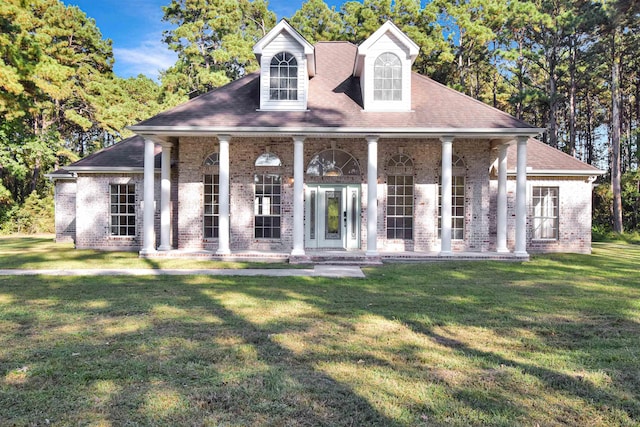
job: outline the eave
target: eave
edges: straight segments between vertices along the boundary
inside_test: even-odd
[[[437,138],[446,136],[450,137],[467,139],[472,138],[494,138],[507,139],[522,136],[534,137],[543,132],[544,128],[507,128],[503,129],[489,128],[406,128],[402,127],[394,128],[348,127],[316,127],[294,126],[272,127],[201,126],[146,126],[130,126],[128,129],[142,136],[215,136],[220,134],[235,136],[291,136],[295,135],[341,137],[362,137],[374,135],[384,138]]]

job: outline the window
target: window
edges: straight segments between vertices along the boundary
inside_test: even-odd
[[[207,157],[204,162],[204,166],[219,166],[219,154],[218,152],[214,152]]]
[[[277,155],[267,152],[262,154],[256,159],[255,166],[263,166],[267,167],[270,166],[277,167],[283,165],[280,159]]]
[[[297,62],[294,56],[287,52],[280,52],[273,57],[270,64],[270,100],[298,100],[298,95],[297,91],[298,85],[298,69]]]
[[[558,230],[559,209],[558,198],[558,187],[533,187],[533,239],[540,239],[557,240],[559,235]]]
[[[388,181],[387,186],[388,191],[387,200],[387,239],[403,239],[408,240],[412,239],[413,221],[413,176],[387,176]]]
[[[451,202],[452,220],[451,229],[452,235],[452,239],[457,240],[464,240],[465,202],[465,192],[464,161],[458,156],[454,155],[452,158],[452,198]],[[441,239],[442,219],[442,186],[440,181],[438,199],[438,235]]]
[[[281,192],[281,178],[279,175],[265,174],[257,174],[254,179],[255,187],[254,209],[255,221],[254,234],[256,239],[280,239],[280,233]]]
[[[376,58],[374,65],[374,101],[402,101],[402,66],[399,58],[395,54],[387,52],[382,54]]]
[[[311,160],[308,165],[306,173],[311,176],[331,176],[360,175],[360,168],[355,158],[350,154],[344,151],[335,149],[329,149],[316,154]]]
[[[204,238],[218,238],[219,226],[219,174],[206,174],[204,177],[204,213],[203,224]]]
[[[413,228],[413,202],[414,198],[413,189],[413,162],[407,155],[399,154],[392,157],[388,163],[387,170],[389,174],[387,178],[387,239],[398,239],[411,240]]]
[[[136,217],[135,184],[110,184],[110,234],[113,236],[136,236]]]

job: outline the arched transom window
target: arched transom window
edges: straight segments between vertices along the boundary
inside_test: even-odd
[[[278,167],[276,166],[281,166],[282,163],[279,157],[275,154],[268,152],[262,154],[256,159],[255,166],[262,166],[266,167],[271,166]]]
[[[219,164],[219,153],[217,152],[213,152],[215,153],[212,153],[207,157],[203,163],[204,166],[218,166]]]
[[[273,57],[270,64],[270,100],[298,100],[298,67],[297,62],[294,56],[287,52],[280,52]]]
[[[344,151],[336,149],[329,149],[316,154],[310,161],[307,168],[307,175],[314,176],[333,176],[360,175],[360,168],[356,159],[350,154]]]
[[[402,67],[400,59],[393,53],[388,52],[382,54],[376,58],[374,65],[374,100],[379,101],[402,101]]]

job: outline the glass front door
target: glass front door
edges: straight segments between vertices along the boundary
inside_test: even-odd
[[[360,247],[360,193],[359,186],[351,185],[311,185],[307,187],[305,198],[305,246],[309,248],[331,248],[356,249]]]

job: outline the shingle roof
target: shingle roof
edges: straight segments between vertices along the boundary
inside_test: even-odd
[[[143,169],[144,165],[144,141],[143,137],[137,135],[132,137],[125,139],[113,145],[98,151],[64,168],[66,171],[83,170],[92,170],[96,168],[111,168],[115,169],[119,168],[126,169],[132,168],[137,169]],[[160,169],[161,161],[161,146],[155,145],[155,167]]]
[[[259,73],[253,73],[222,87],[195,98],[181,105],[143,121],[131,128],[135,131],[140,126],[162,127],[287,128],[368,128],[372,129],[391,128],[422,129],[426,128],[441,129],[532,129],[533,126],[441,84],[427,77],[412,73],[412,112],[364,112],[360,92],[359,79],[352,75],[357,46],[347,42],[321,42],[315,45],[316,65],[316,74],[309,82],[308,111],[259,111]]]
[[[571,156],[536,139],[530,138],[527,143],[527,166],[531,174],[545,172],[554,173],[552,172],[562,171],[566,174],[572,171],[574,174],[595,175],[604,173],[595,167],[579,160]],[[515,171],[517,163],[517,146],[514,144],[509,146],[507,157],[507,167],[508,171]]]

